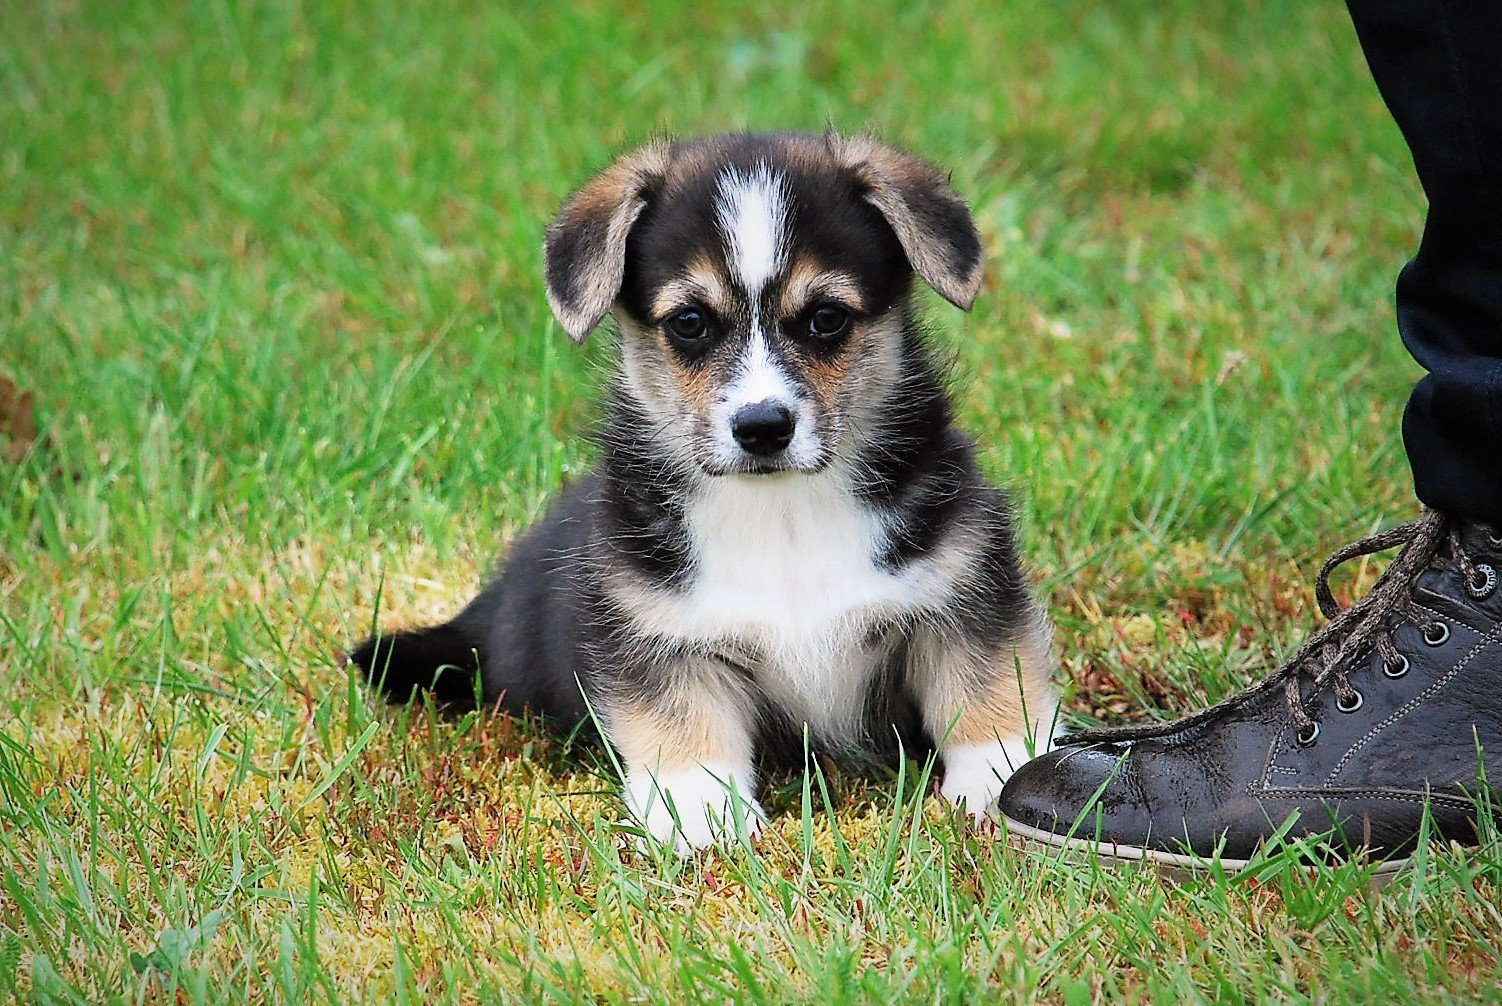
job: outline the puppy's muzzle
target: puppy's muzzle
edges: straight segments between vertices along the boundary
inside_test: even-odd
[[[731,433],[737,444],[748,453],[760,457],[770,457],[783,451],[792,441],[795,430],[795,419],[791,410],[780,402],[766,400],[744,406],[737,410],[731,418]]]

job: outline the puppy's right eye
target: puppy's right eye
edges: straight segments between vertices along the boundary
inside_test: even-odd
[[[707,321],[702,312],[696,309],[685,309],[669,317],[667,321],[667,327],[669,332],[678,339],[688,341],[694,341],[704,338],[708,333]]]

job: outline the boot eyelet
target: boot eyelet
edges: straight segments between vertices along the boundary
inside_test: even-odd
[[[1383,672],[1385,676],[1391,679],[1397,679],[1402,677],[1407,674],[1410,669],[1410,664],[1409,660],[1405,655],[1399,654],[1399,659],[1397,663],[1390,665],[1384,663],[1383,668]]]
[[[1477,564],[1475,569],[1480,582],[1470,581],[1466,582],[1466,589],[1471,596],[1478,600],[1483,600],[1492,594],[1498,583],[1498,574],[1492,566],[1485,564]]]
[[[1502,533],[1487,531],[1487,541],[1494,547],[1502,548]]]
[[[1313,744],[1319,736],[1320,732],[1320,724],[1317,722],[1311,722],[1306,726],[1299,729],[1296,736],[1296,742],[1299,747],[1307,747]]]
[[[1431,647],[1439,647],[1449,640],[1450,632],[1448,625],[1442,622],[1434,622],[1422,630],[1424,642]]]
[[[1348,714],[1353,713],[1360,709],[1364,703],[1364,698],[1361,692],[1353,689],[1351,693],[1351,699],[1349,705],[1344,698],[1337,696],[1336,707],[1342,713]]]

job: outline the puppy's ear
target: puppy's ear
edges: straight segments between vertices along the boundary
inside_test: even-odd
[[[668,141],[656,141],[617,160],[567,199],[546,232],[544,247],[547,298],[557,320],[576,342],[582,343],[613,306],[622,286],[626,243],[631,228],[664,176],[669,154]]]
[[[856,176],[865,198],[881,213],[895,233],[913,270],[945,299],[967,311],[978,294],[984,274],[984,251],[968,206],[951,188],[947,176],[926,162],[867,137],[842,138],[832,134],[828,138],[844,166]]]

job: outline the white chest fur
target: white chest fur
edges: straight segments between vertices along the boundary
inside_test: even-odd
[[[695,571],[686,594],[657,596],[650,606],[654,630],[679,638],[711,642],[747,658],[760,686],[780,705],[829,740],[847,738],[858,723],[866,687],[881,655],[869,642],[874,629],[898,615],[928,605],[935,583],[922,563],[896,572],[878,565],[877,557],[887,538],[881,516],[858,502],[837,472],[812,476],[724,477],[703,484],[686,513]]]

